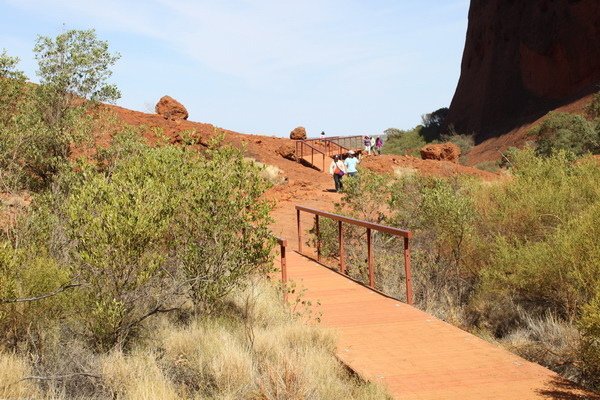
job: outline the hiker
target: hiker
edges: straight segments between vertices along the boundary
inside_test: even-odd
[[[375,137],[371,137],[370,140],[370,146],[372,154],[375,154],[376,150],[376,141]]]
[[[369,136],[365,135],[363,139],[364,149],[367,154],[371,155],[371,140]]]
[[[345,160],[344,163],[346,168],[346,172],[348,176],[353,177],[358,173],[357,168],[357,166],[360,162],[360,160],[355,157],[355,153],[352,150],[348,152],[348,156]]]
[[[342,178],[346,173],[346,167],[340,156],[341,155],[334,155],[333,160],[329,168],[329,173],[333,176],[335,187],[335,192],[339,192],[343,189]]]
[[[383,139],[382,141],[381,137],[377,137],[375,145],[375,148],[378,155],[381,155],[381,151],[383,146]]]

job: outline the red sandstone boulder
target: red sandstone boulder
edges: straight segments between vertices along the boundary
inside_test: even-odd
[[[470,0],[469,22],[461,68],[461,76],[445,122],[446,128],[452,127],[458,132],[476,134],[476,143],[501,134],[534,120],[560,105],[596,90],[600,78],[600,0],[538,0],[534,1]]]
[[[297,140],[305,140],[307,137],[306,131],[304,127],[299,126],[290,132],[290,139]]]
[[[188,112],[184,106],[176,100],[169,96],[163,96],[156,105],[155,109],[156,113],[162,116],[166,119],[175,120],[187,120],[188,116],[189,116]]]
[[[276,152],[278,154],[284,158],[294,161],[296,161],[295,147],[291,144],[284,144],[277,149]]]
[[[454,163],[458,163],[461,152],[460,148],[456,144],[448,142],[449,143],[436,144],[432,144],[424,146],[420,151],[422,159],[427,160],[449,161]]]

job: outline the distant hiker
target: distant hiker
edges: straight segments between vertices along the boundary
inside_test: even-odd
[[[366,153],[370,155],[371,153],[371,140],[369,136],[365,135],[363,139],[364,149]]]
[[[333,160],[329,168],[329,173],[333,176],[335,187],[335,192],[339,192],[343,189],[342,178],[346,173],[346,167],[344,163],[339,155],[334,155]]]
[[[370,146],[372,154],[375,154],[376,150],[375,145],[376,147],[376,141],[375,137],[371,137],[370,140]]]
[[[381,155],[381,151],[383,146],[383,139],[382,141],[381,137],[377,137],[375,145],[375,148],[378,155]]]
[[[348,154],[348,158],[345,159],[344,163],[346,167],[346,172],[348,176],[353,177],[358,173],[357,168],[357,166],[360,162],[360,160],[355,157],[355,155],[354,151],[349,151]]]

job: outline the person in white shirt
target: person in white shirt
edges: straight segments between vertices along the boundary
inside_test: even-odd
[[[342,178],[346,171],[346,167],[341,159],[340,155],[334,155],[331,163],[329,169],[329,173],[333,176],[335,187],[335,192],[339,192],[343,189]]]

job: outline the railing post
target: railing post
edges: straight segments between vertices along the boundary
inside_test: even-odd
[[[319,219],[319,215],[315,215],[315,222],[316,232],[317,244],[316,242],[317,248],[317,261],[320,262],[321,260],[321,241],[320,234]]]
[[[298,251],[301,255],[302,253],[302,249],[301,232],[300,215],[300,211],[301,210],[297,209],[297,225],[298,243]]]
[[[339,265],[340,271],[343,275],[345,272],[345,261],[344,256],[345,258],[344,251],[345,251],[344,246],[344,239],[343,232],[342,221],[338,221],[338,230],[339,252],[339,257],[340,263]]]
[[[286,252],[286,247],[287,241],[283,240],[280,244],[281,265],[282,280],[283,284],[287,282],[287,273]]]
[[[404,253],[406,285],[406,294],[407,304],[412,305],[413,303],[413,293],[412,284],[411,265],[409,244],[409,238],[405,237],[404,240]]]
[[[322,163],[322,167],[323,165],[322,171],[325,172],[325,153],[323,153],[322,158],[323,162]]]
[[[368,264],[369,282],[369,286],[373,289],[375,284],[374,279],[373,256],[372,251],[372,238],[371,229],[367,227],[367,244],[368,258],[367,260]]]

